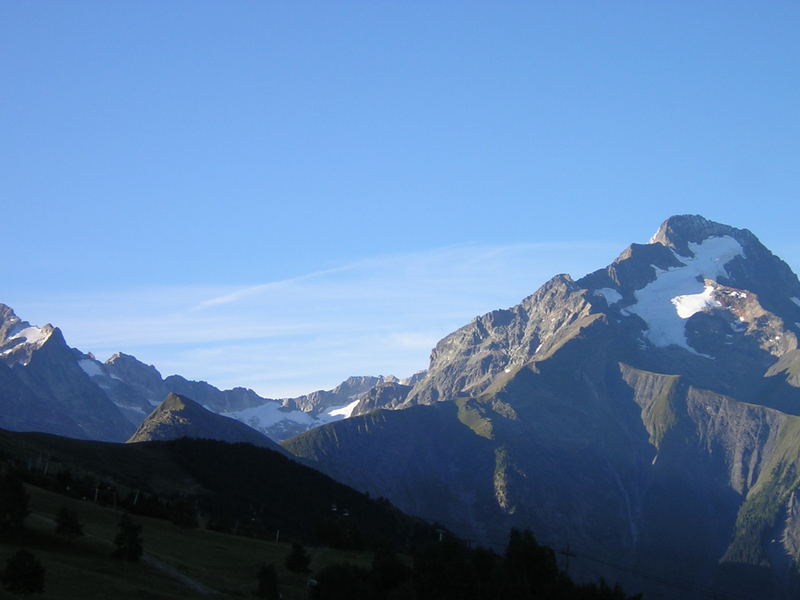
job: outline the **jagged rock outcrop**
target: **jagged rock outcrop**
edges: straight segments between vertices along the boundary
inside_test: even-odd
[[[476,319],[471,323],[442,339],[433,350],[427,375],[412,388],[405,405],[424,404],[453,399],[460,394],[477,394],[486,389],[499,374],[511,372],[538,354],[543,357],[554,350],[551,343],[560,343],[563,337],[577,333],[591,313],[591,304],[568,275],[558,275],[517,306],[504,310],[497,310]]]
[[[253,390],[241,387],[225,390],[221,390],[203,381],[192,381],[178,375],[171,375],[164,380],[164,386],[171,392],[188,397],[216,412],[230,412],[244,409],[260,405],[269,400],[260,396]]]
[[[359,396],[384,381],[384,377],[362,376],[351,376],[332,390],[318,390],[306,395],[283,400],[283,406],[292,409],[296,409],[315,416],[329,408],[343,406],[351,403]]]
[[[404,405],[412,388],[412,385],[405,385],[397,381],[389,381],[380,383],[358,396],[358,401],[350,416],[362,415],[380,408],[385,408],[394,409]]]

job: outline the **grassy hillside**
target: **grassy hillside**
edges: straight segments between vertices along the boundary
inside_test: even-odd
[[[306,598],[306,575],[291,573],[284,568],[284,560],[291,548],[289,544],[271,542],[200,529],[182,529],[165,520],[137,516],[133,519],[142,524],[145,556],[140,563],[129,563],[110,557],[121,511],[86,501],[69,498],[28,484],[31,513],[26,520],[26,530],[11,537],[0,537],[0,565],[21,546],[28,549],[40,559],[46,570],[44,600],[78,599],[82,600],[199,598],[215,597],[224,598],[250,597],[256,588],[258,568],[264,563],[273,563],[277,570],[280,590],[286,600]],[[314,572],[338,561],[367,567],[372,559],[369,553],[309,547]],[[77,514],[83,526],[84,536],[70,541],[55,535],[55,517],[61,506],[66,506]]]

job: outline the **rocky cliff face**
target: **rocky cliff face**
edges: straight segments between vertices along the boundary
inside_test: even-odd
[[[221,390],[203,381],[190,381],[179,375],[171,375],[164,380],[164,387],[171,392],[189,397],[216,412],[229,412],[248,408],[260,405],[269,400],[260,396],[252,390],[240,387],[227,390]]]
[[[70,437],[82,438],[87,436],[81,428],[68,414],[56,407],[51,406],[19,378],[13,370],[4,364],[0,363],[0,428],[15,431],[46,431]]]
[[[568,275],[560,275],[555,277],[538,291],[511,309],[493,311],[442,339],[433,350],[427,376],[415,385],[404,405],[425,404],[452,399],[460,394],[477,394],[486,389],[499,374],[511,372],[537,354],[543,356],[552,351],[551,342],[560,343],[562,339],[578,330],[591,311],[591,305]]]
[[[611,265],[578,280],[560,274],[516,307],[486,314],[440,341],[432,353],[429,371],[399,402],[397,393],[368,406],[406,409],[371,413],[313,431],[287,442],[287,448],[352,485],[389,498],[403,509],[448,524],[464,534],[485,539],[501,538],[509,526],[530,526],[542,540],[579,550],[587,556],[613,556],[629,567],[670,581],[678,572],[690,587],[779,598],[791,596],[798,564],[798,495],[800,399],[797,339],[800,332],[800,283],[785,263],[766,250],[752,233],[688,215],[666,220],[649,244],[631,246]],[[676,597],[668,588],[654,589],[652,581],[627,577],[629,585]],[[589,575],[593,565],[578,561],[574,567]],[[369,465],[356,457],[370,456]],[[703,596],[689,591],[681,597]]]
[[[379,408],[389,408],[393,409],[404,405],[412,388],[411,385],[403,384],[398,381],[386,381],[377,384],[365,392],[358,396],[358,401],[350,416],[363,415]]]
[[[296,409],[315,416],[332,407],[340,407],[351,403],[360,395],[367,392],[374,387],[384,381],[384,377],[362,376],[353,376],[344,381],[332,390],[320,390],[299,397],[283,400],[283,406],[292,409]]]

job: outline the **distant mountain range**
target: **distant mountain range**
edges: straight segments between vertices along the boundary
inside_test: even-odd
[[[448,524],[463,535],[484,540],[498,539],[511,526],[531,526],[541,539],[627,566],[628,587],[676,597],[653,583],[653,579],[689,582],[683,597],[706,597],[707,590],[753,598],[781,598],[797,595],[800,550],[800,282],[785,263],[766,249],[751,232],[709,221],[700,216],[684,215],[668,218],[648,244],[632,244],[611,265],[577,280],[559,274],[515,307],[483,315],[441,340],[433,350],[427,375],[413,386],[371,391],[363,406],[373,412],[311,430],[284,443],[285,447],[341,481],[389,499],[405,511]],[[638,580],[629,573],[650,573],[649,580]],[[575,561],[574,570],[590,568]]]
[[[20,319],[9,306],[0,305],[0,428],[18,431],[43,431],[77,438],[110,441],[125,441],[169,394],[177,394],[194,401],[211,411],[239,420],[274,440],[282,440],[317,426],[350,416],[363,394],[380,385],[398,382],[394,377],[351,377],[329,392],[321,390],[297,398],[273,399],[262,397],[252,390],[239,387],[227,390],[221,390],[203,381],[191,381],[177,374],[163,378],[156,368],[124,353],[118,353],[102,363],[91,354],[69,347],[59,329],[49,324],[40,328]]]

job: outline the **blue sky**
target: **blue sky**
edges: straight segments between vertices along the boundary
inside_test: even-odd
[[[242,384],[273,397],[333,386],[349,374],[394,373],[402,376],[424,367],[434,340],[480,313],[515,303],[556,272],[584,273],[607,264],[627,243],[646,240],[666,216],[689,212],[750,229],[797,271],[800,266],[800,243],[797,237],[800,159],[800,4],[789,2],[504,2],[5,2],[0,2],[0,188],[6,252],[0,271],[4,301],[29,321],[61,325],[70,343],[103,358],[117,350],[133,353],[167,373],[177,372],[224,386]]]

